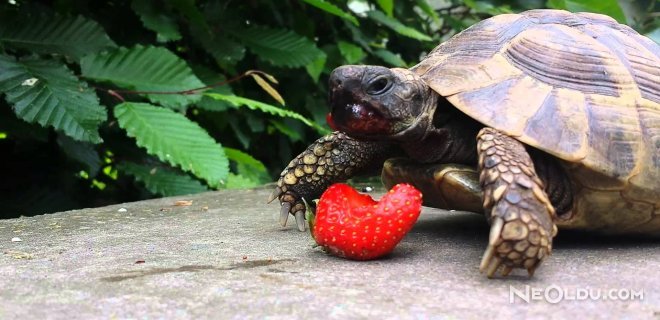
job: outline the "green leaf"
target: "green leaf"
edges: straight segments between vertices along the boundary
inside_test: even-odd
[[[328,133],[328,130],[309,120],[296,112],[284,109],[258,101],[233,95],[226,95],[214,93],[205,93],[205,95],[218,100],[226,101],[237,107],[245,106],[252,110],[257,110],[281,117],[286,117],[295,119],[300,121],[306,125],[315,129],[320,133],[324,135]]]
[[[256,159],[250,155],[244,152],[237,149],[225,147],[225,153],[228,159],[237,163],[238,164],[243,166],[249,170],[261,173],[267,173],[265,165],[260,161]]]
[[[59,135],[57,139],[57,143],[69,158],[83,165],[89,176],[94,177],[97,175],[101,167],[102,163],[101,159],[93,144],[76,141],[65,135]]]
[[[389,17],[393,17],[394,1],[392,0],[376,0],[376,1],[379,6]]]
[[[45,54],[58,53],[78,59],[88,54],[115,47],[117,46],[108,36],[98,23],[80,16],[70,17],[59,16],[37,15],[27,17],[23,15],[16,15],[8,19],[0,19],[0,43],[9,47],[19,48]]]
[[[248,184],[243,184],[243,186],[249,187],[253,187],[272,180],[271,179],[263,163],[245,152],[235,149],[229,148],[225,148],[225,153],[227,154],[227,158],[236,164],[236,171],[239,178],[234,182],[230,177],[227,182],[229,188],[231,184],[243,179],[249,182]]]
[[[267,61],[276,66],[293,67],[299,67],[304,66],[319,58],[323,53],[312,41],[291,31],[283,29],[274,29],[266,27],[256,26],[240,30],[231,30],[231,32],[255,54],[261,59]]]
[[[201,94],[182,94],[181,91],[199,88],[205,86],[194,74],[185,61],[163,47],[144,47],[139,45],[132,48],[120,48],[116,50],[87,56],[81,60],[81,70],[84,77],[98,81],[110,82],[122,88],[144,92],[153,92],[143,94],[151,101],[172,108],[182,108],[201,99]]]
[[[245,46],[235,41],[220,35],[203,32],[198,32],[193,30],[193,34],[195,37],[202,45],[207,52],[212,55],[218,64],[224,68],[228,65],[232,65],[240,61],[244,58],[246,50]]]
[[[380,49],[373,52],[375,56],[379,57],[381,59],[390,65],[397,67],[399,67],[406,68],[407,66],[406,62],[401,58],[399,54],[395,54],[392,52],[384,49]]]
[[[399,21],[394,18],[389,17],[382,12],[375,10],[367,12],[368,17],[379,23],[383,24],[401,35],[423,41],[430,41],[433,39],[425,34],[413,28],[406,26]]]
[[[202,80],[205,85],[214,87],[206,91],[208,93],[233,94],[230,84],[218,85],[217,84],[225,82],[227,80],[225,76],[216,72],[215,72],[208,68],[197,65],[193,65],[193,69],[196,75]],[[205,95],[203,95],[201,100],[195,105],[204,110],[220,112],[225,111],[232,106],[229,103],[211,98]]]
[[[302,141],[302,137],[299,132],[295,130],[289,126],[280,121],[272,120],[272,119],[268,122],[272,125],[272,129],[273,128],[289,137],[290,140],[294,142],[298,141]]]
[[[38,123],[43,126],[50,126],[77,140],[98,143],[102,141],[98,131],[99,126],[107,119],[106,110],[100,105],[96,93],[84,82],[75,77],[65,65],[52,60],[41,60],[35,57],[17,61],[13,57],[0,55],[0,91],[6,95],[6,100],[12,105],[17,116],[30,123]]]
[[[236,120],[237,116],[230,116],[231,120],[229,123],[232,129],[232,131],[238,140],[245,149],[249,148],[251,141],[252,136],[249,134],[248,129],[243,124],[239,122],[241,120],[237,118]]]
[[[327,58],[327,56],[323,51],[323,54],[321,55],[315,60],[305,66],[307,72],[316,84],[317,83],[318,83],[319,78],[325,67],[326,62]]]
[[[252,188],[260,185],[260,183],[244,176],[231,173],[230,173],[228,177],[227,182],[225,186],[225,188],[230,189],[239,189]]]
[[[202,184],[188,175],[169,169],[159,166],[151,166],[138,164],[130,162],[126,162],[117,164],[118,170],[134,177],[138,181],[142,182],[151,193],[158,194],[165,196],[174,196],[201,193],[209,190]]]
[[[228,161],[221,146],[201,127],[184,116],[169,109],[159,108],[150,104],[125,102],[116,106],[114,110],[115,115],[121,128],[125,129],[128,135],[136,139],[138,145],[145,148],[149,154],[155,155],[162,161],[178,167],[206,181],[211,187],[216,188],[226,180],[228,173]]]
[[[548,0],[548,7],[567,10],[573,12],[591,12],[605,14],[624,24],[627,22],[623,11],[616,0]]]
[[[182,37],[177,24],[171,13],[162,11],[162,6],[158,6],[154,1],[142,0],[133,0],[131,4],[132,9],[137,13],[145,27],[150,30],[156,32],[158,42],[178,41]]]
[[[509,13],[513,12],[509,5],[497,5],[489,1],[465,0],[464,1],[465,5],[472,9],[478,13],[485,13],[491,15],[495,15]]]
[[[435,10],[431,6],[427,0],[416,0],[418,6],[422,11],[423,12],[432,19],[435,24],[440,25],[441,21],[439,16]]]
[[[338,7],[324,0],[302,0],[302,1],[336,16],[337,16],[350,22],[359,27],[359,22],[353,15],[349,13],[344,11]]]
[[[366,57],[366,53],[358,46],[348,42],[340,41],[338,42],[338,47],[341,54],[344,58],[348,64],[355,64],[361,61]]]
[[[203,29],[207,31],[211,29],[206,20],[201,12],[197,7],[194,0],[168,0],[167,2],[182,13],[188,20],[191,24],[195,26]]]

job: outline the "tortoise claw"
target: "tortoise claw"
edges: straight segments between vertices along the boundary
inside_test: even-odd
[[[288,219],[290,208],[291,210],[291,203],[287,202],[283,202],[281,206],[280,217],[280,224],[284,227],[285,227]]]
[[[501,259],[497,257],[493,257],[489,266],[487,270],[486,274],[488,278],[493,278],[496,273],[498,269],[502,264],[502,259]]]
[[[483,257],[481,263],[480,268],[480,272],[485,273],[488,278],[493,278],[497,271],[500,266],[502,266],[503,260],[495,255],[495,246],[490,244],[489,244]]]
[[[300,210],[302,211],[297,211],[295,214],[295,218],[297,226],[299,231],[303,232],[306,230],[305,225],[304,211]]]
[[[508,276],[513,269],[511,266],[509,266],[505,265],[502,269],[501,274],[502,277],[504,277]]]
[[[495,217],[491,225],[491,232],[488,246],[485,252],[480,265],[480,271],[485,274],[490,278],[496,275],[501,266],[501,276],[505,277],[511,273],[512,269],[517,268],[525,268],[531,278],[534,273],[546,256],[550,254],[552,246],[551,243],[552,239],[549,235],[549,232],[542,229],[532,221],[527,228],[534,230],[533,232],[525,231],[530,237],[521,237],[512,230],[517,230],[518,227],[517,220],[505,222],[501,218]]]
[[[482,258],[482,260],[479,269],[482,273],[486,271],[489,264],[494,255],[494,246],[490,245],[489,244]]]
[[[503,219],[499,217],[495,217],[492,222],[490,232],[489,239],[489,243],[487,248],[484,254],[479,268],[482,273],[487,271],[491,268],[488,267],[493,264],[492,262],[495,257],[495,246],[500,237],[503,225]],[[492,274],[487,273],[489,278],[492,277]]]
[[[270,203],[277,198],[282,194],[282,191],[280,187],[276,187],[276,189],[272,192],[267,201],[267,203]]]
[[[533,267],[527,268],[528,274],[530,278],[533,277],[535,271],[537,266],[535,266]]]

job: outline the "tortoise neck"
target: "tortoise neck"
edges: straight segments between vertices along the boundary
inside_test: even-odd
[[[439,97],[436,107],[431,113],[432,121],[429,126],[424,135],[418,139],[401,144],[406,153],[414,160],[425,163],[455,163],[469,165],[475,165],[477,161],[476,142],[476,135],[483,125],[459,111],[454,107],[443,97]]]

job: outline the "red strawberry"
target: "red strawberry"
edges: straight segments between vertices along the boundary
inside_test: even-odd
[[[377,258],[390,253],[412,227],[418,218],[421,210],[422,194],[412,186],[407,184],[397,184],[379,201],[373,200],[369,195],[361,194],[348,185],[339,183],[331,186],[324,192],[319,201],[311,232],[317,243],[332,254],[354,260],[368,260]]]

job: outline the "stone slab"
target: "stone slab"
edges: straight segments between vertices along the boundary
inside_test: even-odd
[[[488,228],[482,215],[425,208],[417,225],[389,257],[369,262],[353,262],[329,256],[314,248],[309,234],[296,231],[291,220],[285,228],[277,226],[278,206],[264,204],[270,189],[213,192],[184,197],[167,198],[89,209],[0,221],[0,319],[36,319],[145,318],[179,319],[196,318],[235,319],[352,319],[357,318],[416,319],[537,318],[541,319],[600,318],[660,319],[660,242],[655,240],[608,238],[560,232],[553,254],[531,279],[520,271],[505,279],[488,279],[478,272],[478,265],[487,240]],[[510,302],[511,289],[557,296],[559,288],[566,293],[562,301],[533,300],[528,303],[517,296]],[[568,300],[572,296],[590,289],[595,295],[600,288],[602,296],[613,294],[617,299]],[[192,200],[191,206],[174,206],[177,200]],[[620,299],[640,291],[644,297]]]

